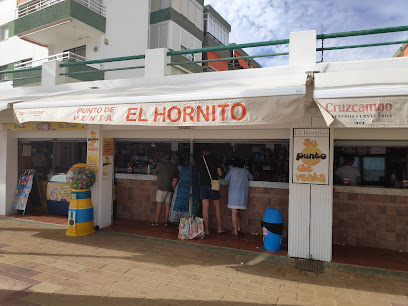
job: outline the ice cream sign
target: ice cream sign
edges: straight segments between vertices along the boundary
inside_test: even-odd
[[[294,129],[294,140],[293,173],[292,179],[293,183],[328,185],[329,183],[329,148],[330,140],[329,136],[330,134],[329,129]]]

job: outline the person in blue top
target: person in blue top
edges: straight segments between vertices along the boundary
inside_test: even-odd
[[[236,163],[235,167],[231,168],[224,179],[229,182],[228,201],[228,206],[232,211],[233,234],[237,236],[242,235],[240,225],[239,215],[238,210],[246,210],[247,206],[249,185],[249,181],[254,179],[253,175],[249,171],[248,169],[244,167],[244,162],[239,159]]]

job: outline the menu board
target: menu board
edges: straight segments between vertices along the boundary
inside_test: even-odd
[[[37,176],[35,170],[31,169],[25,169],[20,176],[13,203],[13,208],[19,210],[23,210],[25,213],[26,207],[30,197],[30,202],[35,203],[42,203],[41,195]]]

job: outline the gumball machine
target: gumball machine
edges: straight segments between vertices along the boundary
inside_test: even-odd
[[[95,232],[93,217],[93,211],[90,187],[91,188],[95,182],[95,171],[85,164],[74,164],[67,173],[67,182],[71,189],[71,197],[68,214],[68,228],[66,234],[69,236],[84,236],[89,235]]]

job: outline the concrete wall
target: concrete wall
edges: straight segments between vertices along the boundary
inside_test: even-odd
[[[102,58],[118,57],[145,54],[146,49],[148,48],[150,15],[149,1],[138,1],[116,0],[107,2],[106,13],[106,32],[104,38],[108,40],[108,44],[103,43],[103,51]],[[111,79],[135,77],[142,77],[145,69],[135,69],[113,72],[106,72],[105,79]],[[134,61],[126,61],[122,62],[105,64],[103,68],[108,69],[120,67],[144,65],[144,60],[136,60]]]

